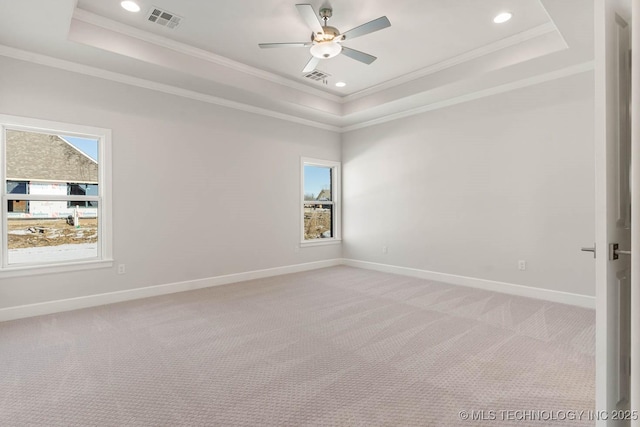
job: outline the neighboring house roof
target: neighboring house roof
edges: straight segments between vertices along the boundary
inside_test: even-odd
[[[326,201],[331,200],[331,191],[328,189],[323,189],[318,195],[316,199],[316,200],[321,201]]]
[[[80,183],[98,183],[98,163],[59,136],[39,133],[11,130],[6,130],[6,145],[7,179],[22,181],[46,181]]]

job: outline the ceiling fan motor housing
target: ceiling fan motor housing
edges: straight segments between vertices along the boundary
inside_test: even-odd
[[[339,30],[337,28],[329,26],[323,26],[323,33],[317,33],[319,34],[313,33],[311,35],[311,41],[319,43],[323,42],[332,41],[335,39],[337,39],[340,34]]]

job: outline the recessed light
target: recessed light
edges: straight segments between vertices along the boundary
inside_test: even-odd
[[[135,2],[130,0],[126,0],[121,2],[121,7],[130,12],[139,12],[141,9],[139,5]]]
[[[493,22],[498,24],[507,22],[508,21],[513,17],[512,13],[508,12],[502,12],[494,17]]]
[[[346,85],[346,83],[341,81],[339,82],[338,82],[334,85],[337,87],[345,87]]]

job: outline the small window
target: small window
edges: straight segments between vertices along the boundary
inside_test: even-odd
[[[28,183],[24,181],[13,181],[7,180],[7,194],[27,194]],[[23,200],[14,200],[8,199],[8,212],[15,212],[24,213],[28,212],[28,202]]]
[[[1,148],[5,155],[2,161],[4,207],[2,214],[3,233],[0,272],[17,268],[24,273],[30,267],[47,267],[83,263],[111,261],[110,217],[109,200],[110,167],[108,154],[109,134],[108,130],[4,116],[0,116],[2,128]]]
[[[69,183],[67,189],[69,195],[92,196],[98,196],[98,184],[93,184]],[[83,200],[77,201],[68,201],[68,208],[80,207],[93,208],[97,208],[97,201]]]
[[[302,159],[302,244],[338,242],[340,239],[340,206],[339,189],[340,164],[336,162],[312,159]]]

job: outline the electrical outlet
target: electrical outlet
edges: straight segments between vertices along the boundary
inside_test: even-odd
[[[387,254],[388,252],[388,247],[386,246],[382,246],[382,252],[383,254]]]
[[[124,264],[118,264],[118,274],[125,274],[126,272],[126,265]]]
[[[519,260],[518,263],[518,270],[524,271],[525,269],[526,271],[526,261],[524,260]]]

